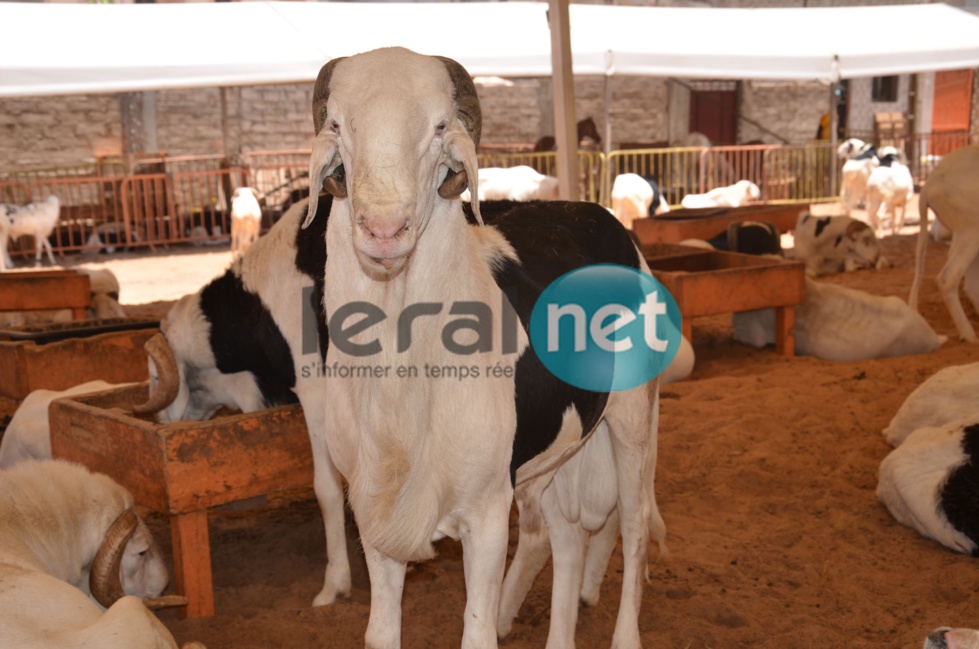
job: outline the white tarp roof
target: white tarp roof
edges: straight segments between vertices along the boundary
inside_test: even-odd
[[[356,3],[258,1],[254,2],[103,5],[0,2],[0,97],[300,82],[311,82],[327,59],[390,45],[401,45],[420,52],[454,57],[474,75],[547,76],[551,74],[551,49],[545,2]],[[935,70],[979,67],[979,16],[943,4],[805,9],[735,9],[649,7],[572,4],[570,8],[572,54],[575,74],[823,80]]]

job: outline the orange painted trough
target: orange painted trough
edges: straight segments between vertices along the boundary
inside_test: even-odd
[[[56,457],[71,460],[108,475],[130,490],[139,505],[169,516],[177,594],[188,597],[188,606],[181,610],[181,617],[205,617],[215,614],[207,516],[208,508],[282,490],[313,487],[313,468],[309,439],[301,407],[295,404],[251,413],[219,417],[206,421],[190,421],[162,424],[132,414],[132,406],[147,399],[148,383],[135,386],[53,401],[50,411],[52,453]]]
[[[107,325],[108,321],[83,321],[34,326],[27,328],[0,330],[0,396],[20,401],[32,391],[38,389],[62,390],[88,381],[100,379],[112,383],[138,382],[148,380],[148,365],[144,345],[153,334],[158,333],[158,322],[115,319],[112,325]]]
[[[642,248],[653,276],[669,291],[676,301],[683,319],[683,334],[692,341],[692,317],[747,311],[772,307],[776,309],[776,352],[790,356],[794,354],[794,309],[805,297],[805,270],[801,262],[729,252],[723,252],[673,244],[648,244]]]

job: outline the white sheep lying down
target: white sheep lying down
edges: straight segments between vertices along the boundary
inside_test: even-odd
[[[846,272],[868,268],[884,268],[887,262],[881,253],[880,244],[873,229],[864,222],[847,216],[816,216],[807,211],[802,211],[798,216],[794,230],[794,246],[789,257],[805,262],[807,275],[817,276],[829,273]]]
[[[54,649],[79,648],[118,649],[177,649],[173,636],[140,599],[157,597],[168,583],[168,570],[161,551],[135,510],[131,494],[107,476],[90,472],[80,465],[57,460],[38,461],[30,460],[0,472],[0,646],[7,648]]]
[[[897,521],[957,552],[979,557],[979,441],[979,412],[938,427],[923,427],[914,431],[881,462],[878,477],[877,496]]]
[[[715,188],[703,194],[688,194],[681,199],[681,207],[688,208],[731,207],[741,207],[761,198],[760,188],[752,181],[743,179],[729,186]]]
[[[99,319],[126,318],[127,314],[119,302],[120,287],[117,277],[108,269],[95,269],[79,268],[78,271],[89,276],[91,292],[91,302],[84,315],[85,319]],[[70,309],[53,309],[51,310],[14,311],[0,311],[0,325],[8,327],[19,327],[33,324],[63,322],[71,322],[73,315]]]
[[[979,363],[968,364],[946,367],[936,372],[911,392],[883,431],[886,440],[891,446],[898,447],[914,431],[920,428],[941,426],[960,418],[979,414]]]
[[[505,168],[497,167],[482,168],[478,170],[478,189],[480,200],[514,200],[519,201],[542,200],[556,200],[559,195],[559,182],[557,178],[543,174],[529,166],[523,165]],[[461,199],[468,200],[468,194],[464,194]]]
[[[833,284],[819,282],[806,278],[806,298],[795,308],[795,350],[797,354],[812,356],[826,360],[848,362],[860,360],[926,353],[937,350],[948,338],[938,335],[922,317],[899,298],[894,296],[884,297]],[[760,348],[775,342],[775,309],[763,309],[733,314],[734,340]]]
[[[0,469],[9,468],[18,463],[30,459],[43,460],[52,458],[48,413],[51,402],[58,398],[73,396],[112,389],[121,386],[96,379],[64,390],[55,390],[37,389],[28,394],[18,407],[10,421],[0,443]]]

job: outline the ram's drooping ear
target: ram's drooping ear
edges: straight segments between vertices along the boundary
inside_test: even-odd
[[[324,190],[335,197],[341,199],[347,197],[347,191],[345,183],[345,174],[341,158],[336,134],[327,129],[321,131],[314,140],[311,154],[309,172],[310,196],[307,215],[302,226],[304,230],[312,221],[315,216],[318,205],[319,190]]]
[[[450,172],[440,186],[438,192],[443,198],[452,198],[462,193],[465,186],[469,187],[473,211],[477,222],[483,223],[479,212],[477,188],[478,180],[478,163],[476,155],[481,135],[481,110],[476,89],[471,77],[464,67],[454,60],[446,57],[437,57],[445,66],[453,85],[457,119],[446,131],[442,150],[451,157]]]
[[[446,163],[449,167],[449,173],[438,188],[438,193],[443,199],[456,198],[468,187],[474,217],[479,224],[484,225],[479,209],[478,182],[478,163],[475,144],[466,131],[460,125],[455,125],[446,130],[443,140],[442,150],[449,158]]]

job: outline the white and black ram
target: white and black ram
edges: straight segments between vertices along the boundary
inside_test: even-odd
[[[178,649],[172,635],[148,608],[168,602],[158,597],[168,583],[168,567],[148,528],[136,512],[132,495],[106,475],[93,473],[81,465],[59,460],[30,460],[0,472],[0,646],[40,649],[62,649],[66,647],[98,647],[102,649]],[[198,643],[188,643],[184,649],[201,648]]]
[[[618,513],[625,555],[620,607],[612,644],[619,647],[639,647],[638,620],[650,533],[661,542],[666,529],[656,507],[654,489],[658,418],[658,381],[610,394],[576,389],[552,376],[529,347],[526,328],[531,305],[552,279],[587,263],[609,262],[649,271],[627,231],[602,206],[583,203],[562,203],[540,211],[545,220],[504,214],[492,225],[483,225],[478,203],[473,203],[474,226],[468,223],[459,196],[467,188],[478,199],[476,150],[482,125],[479,104],[470,75],[453,60],[419,55],[400,48],[387,48],[327,62],[316,81],[313,106],[315,133],[309,178],[334,196],[328,229],[324,293],[327,322],[342,322],[351,304],[368,302],[382,313],[399,314],[406,306],[431,305],[483,305],[494,322],[503,322],[512,307],[522,325],[508,342],[501,331],[472,361],[482,367],[514,368],[500,377],[483,375],[462,380],[406,380],[385,374],[384,367],[457,366],[461,360],[441,334],[457,325],[459,310],[427,308],[423,325],[415,325],[410,344],[398,347],[401,317],[382,318],[354,346],[338,344],[335,325],[325,367],[355,367],[366,363],[357,345],[378,342],[368,363],[382,371],[326,379],[325,436],[330,457],[348,482],[348,499],[356,516],[371,580],[371,609],[365,644],[379,648],[400,648],[402,591],[407,562],[433,557],[433,541],[446,536],[462,540],[467,592],[462,647],[494,647],[507,605],[499,606],[508,542],[508,513],[516,486],[522,523],[531,512],[543,516],[554,551],[554,582],[549,647],[572,646],[578,599],[583,583],[589,534]],[[555,473],[590,437],[598,446],[605,436],[607,452],[600,470],[561,489]],[[316,196],[312,197],[309,221],[317,222]]]
[[[319,198],[316,218],[308,229],[299,228],[308,206],[305,200],[292,207],[280,220],[222,275],[197,292],[180,299],[161,324],[177,376],[158,381],[176,386],[173,395],[155,389],[147,409],[158,411],[161,421],[205,419],[222,406],[248,411],[295,402],[297,398],[306,405],[307,426],[313,431],[322,401],[323,353],[329,346],[321,305],[326,254],[325,230],[333,198],[326,193]],[[595,206],[532,202],[494,201],[481,203],[481,214],[487,222],[496,224],[518,252],[531,252],[540,242],[563,241],[561,254],[575,255],[574,245],[569,246],[563,222],[569,210],[584,210],[594,216]],[[314,605],[327,604],[350,591],[350,574],[344,530],[342,484],[330,463],[317,473],[317,493],[326,527],[328,562],[324,587],[314,600]],[[551,552],[545,529],[535,523],[538,518],[523,516],[517,567],[508,579],[506,629],[515,615],[527,590]],[[605,564],[612,547],[602,550],[595,539],[596,557],[589,562],[602,568],[598,574],[593,568],[581,593],[584,601],[595,603]],[[664,381],[688,375],[693,357],[682,363],[683,350],[663,375]],[[172,361],[158,359],[151,363],[151,375],[158,377]],[[603,536],[614,547],[618,532],[614,518]],[[467,204],[467,217],[474,219]]]

